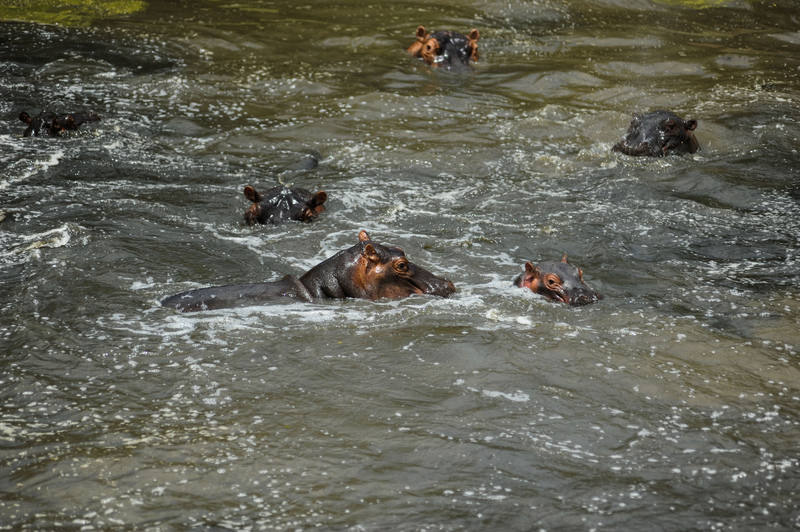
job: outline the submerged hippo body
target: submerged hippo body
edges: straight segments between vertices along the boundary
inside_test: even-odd
[[[476,28],[471,30],[467,36],[460,33],[451,31],[439,31],[428,34],[423,26],[418,26],[416,34],[416,40],[406,51],[411,55],[421,59],[430,66],[441,67],[467,66],[471,61],[478,61],[478,48],[479,32]]]
[[[693,133],[697,126],[697,120],[685,120],[668,111],[657,111],[641,115],[634,115],[625,138],[613,146],[612,151],[616,151],[633,156],[651,156],[658,157],[670,154],[694,153],[700,149],[699,143]]]
[[[530,262],[526,262],[525,271],[514,280],[514,285],[519,287],[526,288],[551,300],[566,303],[570,305],[577,306],[593,303],[603,298],[597,292],[584,283],[582,270],[568,263],[565,254],[560,262],[544,262],[534,265]]]
[[[73,131],[78,129],[83,123],[100,120],[100,117],[94,113],[72,113],[61,115],[44,111],[35,117],[30,116],[27,112],[23,111],[19,114],[19,119],[28,126],[23,133],[23,137],[34,136],[58,136],[67,131]]]
[[[289,220],[308,221],[312,220],[325,210],[324,205],[328,195],[323,191],[314,193],[302,188],[279,186],[273,188],[261,195],[253,186],[245,186],[244,191],[244,196],[253,203],[244,214],[245,221],[248,225],[259,224],[279,224]]]
[[[384,298],[401,298],[416,294],[426,294],[447,297],[456,291],[451,282],[435,275],[421,267],[410,262],[400,248],[385,246],[372,241],[363,229],[359,234],[359,243],[334,255],[311,269],[299,278],[287,276],[277,282],[272,282],[202,288],[173,295],[163,300],[162,305],[184,311],[193,311],[255,305],[268,301],[288,297],[310,302],[321,299],[333,299],[354,298],[376,300]]]

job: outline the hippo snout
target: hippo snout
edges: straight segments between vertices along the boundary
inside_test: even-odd
[[[446,279],[442,279],[436,283],[434,283],[426,293],[442,297],[448,297],[454,293],[455,293],[456,289],[452,282]]]
[[[421,268],[417,267],[412,282],[423,294],[432,295],[443,297],[448,297],[454,293],[456,289],[452,282],[446,279],[437,276]]]
[[[568,298],[567,303],[572,306],[580,306],[592,304],[602,299],[602,296],[590,288],[579,289],[570,294]]]

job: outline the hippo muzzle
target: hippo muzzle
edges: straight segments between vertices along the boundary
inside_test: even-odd
[[[417,294],[433,295],[443,297],[448,297],[456,291],[455,287],[451,281],[437,276],[421,267],[415,265],[413,268],[413,275],[408,280],[409,284],[415,288]]]

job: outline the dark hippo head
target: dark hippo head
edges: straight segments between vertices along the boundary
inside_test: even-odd
[[[423,26],[418,26],[416,34],[416,41],[406,50],[410,55],[420,58],[429,65],[437,67],[442,66],[447,67],[467,65],[472,61],[478,61],[478,42],[480,35],[478,29],[472,29],[467,36],[460,33],[449,31],[440,31],[428,34]]]
[[[513,283],[517,286],[527,288],[536,293],[544,296],[551,300],[566,303],[570,305],[577,306],[594,303],[603,297],[584,283],[582,270],[568,263],[565,254],[560,262],[543,262],[536,266],[529,262],[525,263],[525,272],[517,277]]]
[[[416,294],[426,294],[447,297],[455,292],[455,287],[450,281],[437,276],[408,260],[402,249],[383,245],[372,241],[365,230],[359,232],[360,254],[356,259],[355,267],[352,271],[350,280],[356,289],[363,294],[361,297],[374,300],[384,298],[401,298]]]
[[[258,224],[279,224],[288,220],[311,221],[324,211],[324,204],[327,199],[327,194],[323,191],[313,193],[303,188],[290,188],[283,186],[274,187],[263,194],[258,193],[254,187],[248,185],[244,189],[244,196],[253,203],[247,210],[244,215],[245,220],[248,225]]]
[[[700,149],[699,143],[693,133],[697,126],[697,120],[686,120],[668,111],[656,111],[642,115],[634,115],[625,138],[613,146],[612,151],[618,151],[625,154],[635,156],[639,155],[660,157],[670,154],[694,153]]]

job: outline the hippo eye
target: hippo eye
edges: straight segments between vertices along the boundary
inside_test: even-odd
[[[545,278],[545,284],[547,288],[552,290],[560,286],[561,282],[560,278],[554,274],[548,274]]]
[[[405,261],[399,261],[395,263],[395,269],[399,272],[403,273],[408,272],[409,268],[408,263]]]

